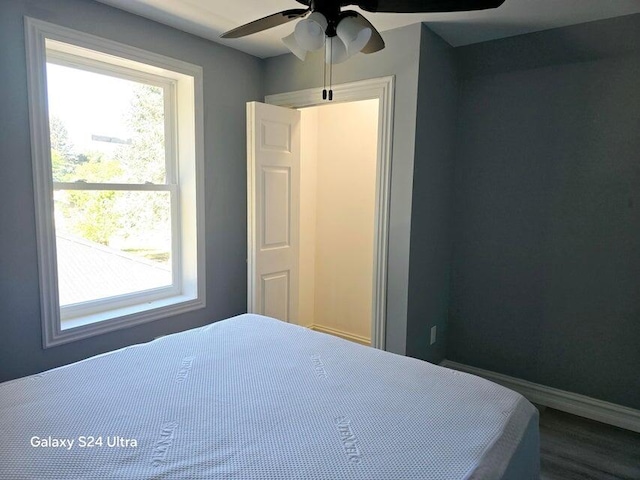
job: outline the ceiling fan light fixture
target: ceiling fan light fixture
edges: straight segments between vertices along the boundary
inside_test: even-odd
[[[297,43],[303,48],[308,51],[313,51],[322,48],[325,42],[325,32],[328,25],[328,22],[324,15],[316,11],[310,14],[306,19],[299,21],[296,25],[294,33]]]
[[[347,53],[351,56],[361,51],[367,44],[371,38],[372,34],[371,28],[365,27],[353,17],[344,17],[338,24],[336,30],[337,35],[346,47]]]
[[[307,51],[299,45],[297,41],[294,32],[282,39],[283,42],[292,53],[301,60],[304,61],[306,57]]]

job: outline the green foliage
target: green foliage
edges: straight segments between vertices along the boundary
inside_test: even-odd
[[[127,173],[126,181],[138,182],[165,183],[164,106],[164,97],[162,88],[146,85],[138,85],[134,92],[134,96],[126,122],[132,133],[131,145],[121,146],[116,155],[116,159],[122,163],[124,169]]]
[[[51,148],[57,152],[64,159],[73,159],[73,145],[69,138],[68,130],[60,118],[55,116],[50,119],[50,130]]]
[[[162,88],[146,85],[138,85],[135,90],[130,109],[125,119],[131,132],[130,145],[120,145],[111,155],[93,152],[82,152],[75,155],[64,124],[58,119],[51,119],[51,133],[53,177],[55,181],[85,181],[93,183],[165,183],[164,108],[164,97]],[[66,190],[58,198],[56,208],[60,208],[66,226],[69,231],[88,240],[107,245],[115,238],[142,242],[140,248],[145,248],[144,239],[159,231],[166,232],[170,222],[170,205],[168,192],[158,192]],[[169,253],[150,253],[149,258],[166,260]]]
[[[73,214],[75,218],[72,228],[77,234],[88,240],[105,245],[109,245],[109,241],[116,231],[121,227],[119,216],[112,214],[112,208],[115,202],[116,198],[114,191],[69,191],[67,194],[69,203],[66,207],[67,211],[73,210]]]
[[[74,146],[69,137],[68,130],[60,118],[53,116],[50,120],[50,132],[51,152],[53,176],[53,181],[66,181],[78,166],[89,160],[85,155],[74,155]]]
[[[85,163],[78,165],[73,172],[73,177],[85,180],[90,179],[91,182],[112,182],[123,174],[123,170],[119,162],[115,160],[104,159],[100,153],[90,153],[87,157],[88,159]]]
[[[70,190],[65,192],[65,201],[61,203],[63,215],[69,220],[71,230],[76,234],[84,238],[108,246],[110,238],[122,227],[122,221],[115,208],[117,200],[116,192],[109,191]],[[104,160],[99,156],[95,156],[87,162],[77,166],[72,175],[77,178],[91,178],[93,182],[108,181],[120,175],[122,170],[118,162],[113,160]]]
[[[166,179],[165,154],[164,93],[161,88],[149,85],[138,85],[135,90],[128,117],[127,123],[132,132],[131,145],[119,147],[116,157],[126,172],[126,181],[161,184],[165,183]],[[127,237],[157,229],[159,225],[166,225],[170,217],[170,206],[164,194],[147,195],[147,204],[145,209],[125,207],[121,210],[124,235]],[[132,193],[129,197],[136,196]],[[128,206],[133,202],[127,202]]]
[[[61,181],[65,178],[68,173],[66,167],[66,161],[65,157],[56,150],[52,148],[51,153],[52,169],[53,177],[54,181]]]

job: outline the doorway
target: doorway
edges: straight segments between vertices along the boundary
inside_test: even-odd
[[[298,122],[295,115],[301,116],[300,109],[328,104],[322,98],[319,88],[266,96],[265,101],[271,113],[280,118],[262,122],[256,115],[255,107],[248,108],[249,117],[248,214],[248,311],[257,313],[266,312],[280,312],[291,321],[298,323],[299,284],[298,265],[287,264],[281,260],[277,268],[273,267],[271,274],[259,266],[264,265],[265,255],[280,254],[294,253],[293,258],[298,258],[299,230],[297,224],[291,232],[292,243],[285,245],[289,248],[267,249],[262,248],[262,235],[267,233],[263,228],[263,215],[269,212],[259,207],[265,191],[261,189],[270,185],[273,199],[280,199],[270,212],[290,212],[295,215],[277,225],[283,226],[282,235],[289,231],[287,226],[298,222],[300,197],[299,182],[293,181],[292,197],[283,190],[275,187],[276,171],[294,173],[294,179],[298,176],[296,164],[278,163],[269,167],[256,161],[259,150],[269,148],[269,158],[277,151],[296,153],[299,135],[295,133],[289,142],[287,133],[298,132],[298,127],[285,127],[289,121]],[[393,113],[394,109],[394,76],[334,85],[334,104],[374,100],[378,103],[373,242],[370,345],[385,350],[387,290],[387,269]],[[265,183],[265,171],[271,179]],[[288,108],[277,110],[276,106]],[[286,114],[286,110],[297,113]],[[286,312],[296,312],[292,316]],[[262,147],[257,146],[262,141]]]
[[[333,103],[301,109],[300,212],[299,285],[298,324],[366,345],[371,345],[372,314],[374,285],[373,280],[378,119],[378,98],[344,103]]]

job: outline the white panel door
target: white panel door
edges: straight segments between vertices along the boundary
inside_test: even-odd
[[[288,322],[297,323],[298,305],[299,222],[300,158],[300,111],[255,102],[247,103],[247,118],[248,186],[248,311],[273,317]]]

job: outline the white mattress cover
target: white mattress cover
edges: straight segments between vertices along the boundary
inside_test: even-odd
[[[517,393],[474,376],[359,345],[265,317],[247,314],[92,358],[39,374],[0,384],[0,480],[145,479],[316,479],[320,480],[501,479],[516,471],[518,480],[538,478],[539,458],[536,409]],[[75,440],[72,448],[31,446],[32,438]],[[102,437],[104,446],[79,447],[80,437]]]

